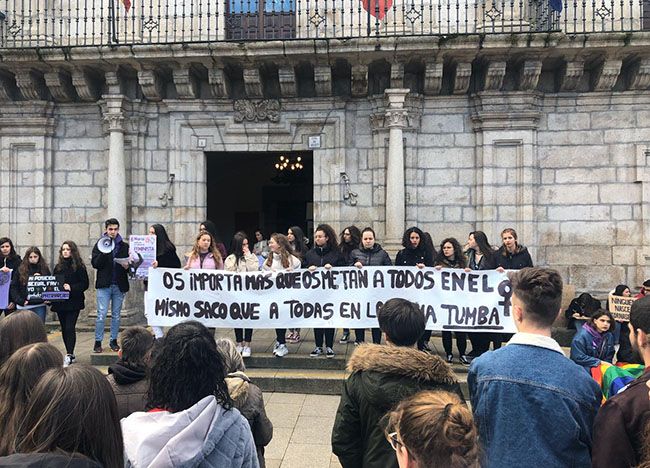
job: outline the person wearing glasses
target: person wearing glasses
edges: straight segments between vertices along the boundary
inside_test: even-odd
[[[392,411],[388,415],[388,422],[385,433],[386,438],[394,450],[399,468],[426,468],[431,467],[478,468],[480,449],[478,441],[478,433],[471,412],[466,405],[457,395],[442,391],[422,391],[404,400]]]

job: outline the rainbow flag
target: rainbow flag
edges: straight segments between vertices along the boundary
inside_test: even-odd
[[[643,374],[644,370],[644,366],[639,364],[631,364],[620,362],[615,365],[604,362],[597,366],[591,368],[591,374],[595,381],[601,386],[603,397],[602,403],[618,393],[628,384]]]

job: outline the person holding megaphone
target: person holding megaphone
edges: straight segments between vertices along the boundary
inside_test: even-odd
[[[111,321],[109,345],[112,351],[116,352],[120,349],[117,343],[122,306],[125,296],[129,289],[128,277],[127,273],[128,269],[129,245],[122,238],[119,233],[119,221],[113,217],[105,221],[105,232],[95,245],[92,252],[91,264],[97,271],[95,285],[97,296],[97,314],[95,330],[95,341],[93,352],[102,353],[102,342],[104,334],[104,326],[109,304],[111,302]]]

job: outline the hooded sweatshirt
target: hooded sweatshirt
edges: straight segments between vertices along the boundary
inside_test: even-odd
[[[121,421],[124,441],[125,467],[144,468],[161,468],[165,467],[184,468],[200,467],[205,468],[259,468],[254,442],[250,428],[246,420],[236,408],[226,410],[219,404],[214,396],[210,394],[186,410],[175,413],[166,411],[146,412],[136,412]]]
[[[137,411],[145,411],[146,399],[149,384],[146,369],[130,365],[119,359],[115,364],[109,366],[107,379],[111,386],[115,395],[118,407],[118,414],[120,418],[124,418]]]

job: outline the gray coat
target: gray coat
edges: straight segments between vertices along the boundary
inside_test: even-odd
[[[265,468],[264,453],[264,447],[270,443],[273,435],[273,427],[272,423],[268,418],[265,411],[263,397],[261,389],[252,383],[245,373],[241,372],[235,372],[228,375],[225,380],[228,386],[229,393],[235,404],[235,406],[248,421],[251,429],[256,447],[260,468]]]

